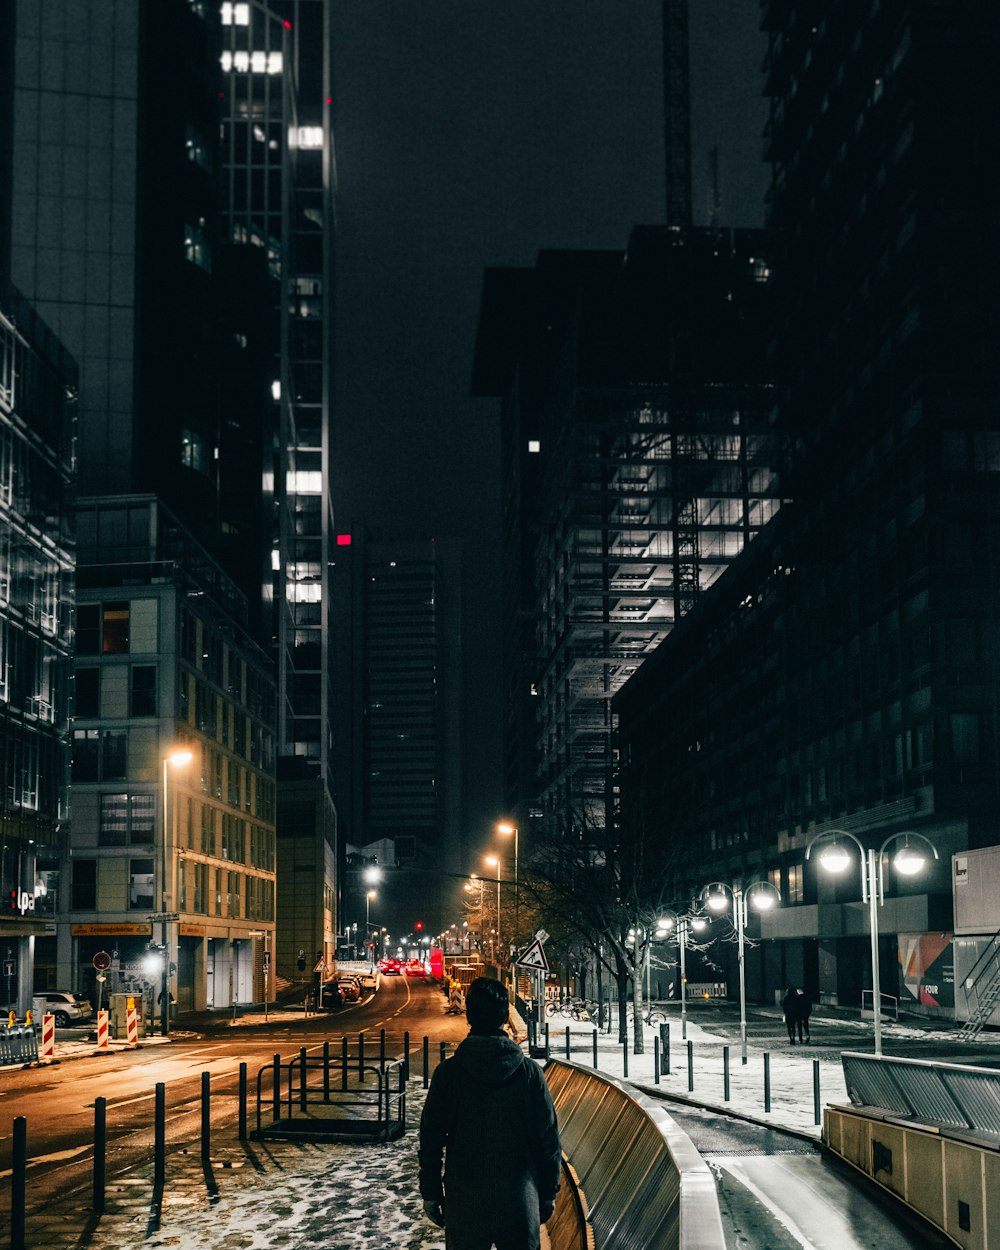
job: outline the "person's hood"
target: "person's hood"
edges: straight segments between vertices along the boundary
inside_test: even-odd
[[[454,1058],[466,1073],[479,1082],[489,1085],[498,1085],[509,1079],[526,1060],[519,1046],[506,1035],[484,1036],[470,1034],[457,1048]]]

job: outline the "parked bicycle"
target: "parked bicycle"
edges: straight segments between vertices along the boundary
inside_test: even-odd
[[[597,1010],[596,1002],[580,998],[568,998],[560,1001],[550,1000],[546,1006],[546,1014],[552,1016],[558,1014],[564,1017],[579,1020],[590,1020]]]
[[[650,1005],[647,1009],[642,1012],[641,1018],[647,1026],[657,1027],[667,1021],[667,1016],[664,1010],[654,1005]],[[630,1007],[627,1013],[627,1026],[632,1028],[634,1020],[634,1013]]]

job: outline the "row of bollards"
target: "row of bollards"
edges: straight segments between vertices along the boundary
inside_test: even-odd
[[[662,1023],[653,1040],[653,1081],[660,1085],[661,1075],[671,1076],[671,1052],[670,1023]],[[812,1059],[813,1107],[814,1123],[818,1125],[822,1122],[820,1082],[820,1060]],[[763,1052],[763,1091],[764,1113],[771,1114],[771,1089],[770,1052]],[[730,1046],[726,1045],[722,1048],[723,1067],[722,1076],[724,1103],[731,1100]],[[694,1044],[692,1040],[686,1040],[687,1091],[692,1094],[695,1088]],[[599,1067],[598,1045],[599,1029],[595,1028],[591,1036],[593,1069]],[[626,1041],[622,1046],[622,1066],[624,1079],[629,1077],[629,1045]],[[564,1050],[567,1061],[572,1060],[571,1029],[567,1026],[565,1030]],[[549,1053],[549,1025],[545,1024],[546,1058]]]

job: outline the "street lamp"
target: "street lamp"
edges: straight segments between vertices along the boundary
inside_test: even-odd
[[[499,834],[507,836],[513,835],[514,841],[514,878],[515,898],[514,945],[516,950],[519,944],[519,869],[518,865],[519,855],[519,832],[516,826],[507,822],[499,822],[496,827]]]
[[[365,895],[366,907],[365,936],[366,949],[368,944],[370,924],[369,915],[371,900],[377,898],[377,893],[373,890],[368,890]]]
[[[708,923],[703,917],[670,913],[657,920],[656,936],[661,939],[667,936],[673,929],[676,933],[679,955],[680,993],[682,1040],[686,1040],[687,1017],[686,1004],[686,949],[689,930],[702,931]]]
[[[500,917],[501,895],[501,866],[499,857],[489,855],[484,857],[486,863],[491,866],[495,865],[497,873],[497,908],[496,933],[496,951],[499,952],[501,948],[500,935]]]
[[[747,1043],[745,965],[745,929],[748,917],[748,904],[752,904],[757,910],[768,910],[781,900],[780,892],[771,881],[754,880],[747,883],[734,882],[731,886],[723,882],[711,882],[701,890],[701,901],[709,910],[721,915],[728,907],[731,898],[734,927],[737,931],[740,1017],[741,1063],[747,1064]]]
[[[161,976],[161,1032],[164,1037],[169,1034],[170,998],[169,982],[170,970],[170,957],[167,934],[168,914],[167,876],[169,831],[168,810],[168,766],[179,768],[188,765],[192,759],[192,751],[184,748],[175,748],[162,758],[163,811],[160,877],[160,915],[163,952],[163,964]]]
[[[935,859],[939,859],[938,850],[926,836],[913,832],[898,833],[886,838],[877,852],[871,848],[866,849],[855,835],[847,831],[835,829],[824,832],[812,840],[805,850],[807,861],[814,847],[823,842],[830,842],[817,856],[821,865],[826,871],[836,874],[843,872],[850,864],[850,853],[836,839],[843,838],[853,841],[858,848],[860,857],[862,903],[868,903],[870,934],[875,1055],[881,1056],[881,998],[878,944],[878,907],[884,900],[882,860],[892,842],[902,840],[903,844],[891,860],[899,873],[909,877],[921,871],[927,862],[927,855],[921,848],[910,846],[910,838],[918,839],[930,849]]]

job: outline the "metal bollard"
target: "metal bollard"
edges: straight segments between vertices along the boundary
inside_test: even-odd
[[[771,1092],[770,1069],[770,1056],[769,1052],[765,1052],[763,1057],[764,1061],[764,1109],[765,1113],[770,1113],[771,1109]]]
[[[25,1116],[17,1116],[13,1121],[11,1178],[12,1182],[10,1236],[10,1250],[25,1250],[25,1211],[27,1148],[27,1122]]]
[[[545,1021],[545,1057],[547,1061],[550,1057],[550,1029],[549,1022]]]
[[[653,1066],[654,1074],[654,1084],[660,1084],[660,1066],[659,1043],[659,1037],[654,1035],[654,1062]]]
[[[663,1056],[662,1067],[663,1072],[667,1075],[671,1075],[670,1040],[670,1024],[667,1022],[660,1026],[661,1030],[661,1040]]]
[[[92,1210],[99,1214],[105,1211],[106,1162],[106,1098],[97,1095],[94,1105],[94,1153]]]
[[[593,1065],[594,1069],[598,1069],[598,1031],[596,1027],[593,1032],[592,1042],[593,1052]]]
[[[210,1097],[210,1073],[206,1071],[201,1073],[201,1157],[203,1162],[207,1162],[210,1158],[211,1132]]]
[[[570,1027],[566,1025],[565,1030],[565,1049],[567,1062],[569,1061],[571,1056]]]
[[[165,1084],[161,1082],[155,1085],[154,1117],[154,1190],[162,1191],[165,1181]]]
[[[813,1072],[813,1090],[814,1112],[814,1124],[819,1125],[822,1119],[821,1110],[820,1085],[820,1061],[816,1059],[812,1060]]]
[[[358,1045],[359,1049],[358,1062],[358,1074],[360,1083],[364,1081],[364,1033],[359,1031],[358,1038]]]
[[[627,1079],[629,1074],[628,1067],[628,1043],[627,1040],[623,1043],[623,1076]]]
[[[330,1044],[328,1038],[323,1045],[323,1099],[324,1103],[330,1103]]]
[[[348,1069],[349,1057],[348,1040],[345,1034],[342,1038],[341,1053],[341,1090],[345,1092],[348,1088]]]
[[[299,1101],[300,1109],[304,1112],[307,1107],[307,1051],[305,1047],[301,1047],[299,1053],[300,1066],[299,1087]]]
[[[410,1074],[410,1035],[408,1030],[403,1034],[404,1045],[403,1068],[403,1080],[408,1082]]]
[[[427,1090],[429,1083],[429,1039],[426,1034],[423,1039],[423,1088]]]
[[[276,1053],[273,1057],[272,1066],[272,1118],[275,1123],[280,1119],[281,1099],[281,1055]]]
[[[688,1039],[687,1046],[688,1089],[688,1093],[694,1091],[694,1071],[693,1048],[693,1042]]]
[[[238,1114],[238,1140],[247,1141],[247,1105],[248,1083],[248,1066],[246,1062],[241,1062],[239,1066],[239,1091]]]
[[[724,1088],[723,1093],[724,1101],[728,1102],[730,1099],[730,1049],[728,1045],[723,1046],[723,1074],[724,1078],[723,1082]]]
[[[386,1032],[384,1028],[380,1028],[379,1056],[379,1062],[380,1070],[384,1070],[386,1054]]]

